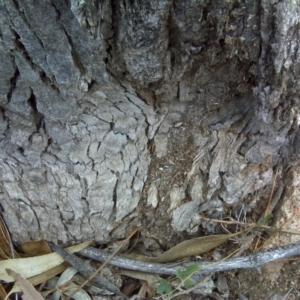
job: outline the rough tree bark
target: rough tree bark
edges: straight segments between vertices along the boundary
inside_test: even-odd
[[[273,1],[268,0],[220,1],[145,0],[141,1],[51,0],[46,1],[2,0],[0,18],[1,25],[0,64],[0,167],[1,171],[0,202],[2,213],[15,242],[43,238],[50,241],[68,243],[94,238],[102,241],[125,236],[136,225],[163,242],[173,243],[183,232],[194,233],[201,229],[212,233],[215,229],[211,223],[201,221],[199,213],[216,218],[224,217],[230,211],[237,216],[250,213],[270,191],[276,168],[281,176],[298,160],[300,144],[299,135],[299,39],[300,1]]]

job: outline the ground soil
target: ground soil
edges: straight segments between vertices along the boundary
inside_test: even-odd
[[[151,238],[155,240],[162,250],[166,250],[190,236],[185,233],[175,233],[171,226],[171,219],[167,212],[170,204],[169,193],[170,187],[175,185],[180,186],[184,185],[187,172],[189,171],[196,153],[196,147],[193,143],[192,135],[184,129],[187,128],[191,129],[190,124],[183,124],[182,127],[171,130],[169,140],[173,141],[168,146],[168,155],[162,158],[157,158],[154,151],[151,165],[149,170],[147,183],[144,192],[144,198],[139,207],[139,213],[142,219],[142,233],[144,237]],[[300,260],[288,261],[272,262],[258,270],[247,269],[243,270],[234,270],[223,273],[228,285],[229,293],[229,297],[222,295],[217,289],[214,294],[210,296],[194,295],[182,295],[176,298],[185,300],[200,299],[209,300],[207,299],[252,300],[281,300],[279,299],[291,300],[300,299]],[[153,208],[147,205],[147,192],[152,181],[157,183],[160,202],[157,208]],[[256,206],[260,208],[248,215],[248,221],[253,222],[257,219],[267,204],[268,199],[261,199],[263,200]],[[225,247],[229,247],[224,251],[230,253],[233,251],[232,244],[226,243]],[[211,253],[204,255],[204,259],[212,259]],[[247,252],[242,255],[250,254],[252,250],[250,246]],[[150,146],[155,149],[155,145]]]
[[[273,262],[263,266],[260,274],[257,270],[241,270],[231,271],[226,273],[227,280],[230,292],[230,299],[268,300],[266,299],[275,300],[293,300],[300,299],[300,260],[296,261],[290,261],[285,263],[279,262]]]
[[[207,297],[198,295],[189,295],[177,297],[176,299],[192,300],[197,299],[209,300],[214,299],[245,300],[295,300],[300,299],[300,260],[296,261],[282,262],[273,262],[262,268],[261,273],[257,270],[237,270],[222,273],[226,277],[230,293],[229,298],[224,298],[216,291],[216,295]],[[280,264],[280,269],[275,265]]]

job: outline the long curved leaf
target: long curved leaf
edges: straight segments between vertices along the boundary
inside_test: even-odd
[[[0,261],[0,279],[7,282],[11,282],[15,280],[7,274],[6,269],[11,269],[18,273],[20,273],[23,277],[28,278],[44,272],[59,265],[65,261],[61,256],[56,253],[47,254],[35,257],[23,258],[9,259]],[[77,252],[83,249],[88,246],[92,242],[87,242],[67,248],[71,252]]]

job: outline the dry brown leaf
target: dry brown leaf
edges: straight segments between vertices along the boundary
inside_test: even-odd
[[[158,285],[161,278],[156,274],[147,273],[139,271],[133,270],[129,270],[123,269],[119,271],[121,275],[128,276],[132,278],[138,279],[142,281],[145,281],[149,283],[149,285],[154,286]]]
[[[0,258],[3,259],[10,259],[11,257],[11,255],[7,255],[2,249],[0,245]]]
[[[0,219],[0,246],[1,250],[0,253],[0,257],[4,259],[11,258],[12,258],[12,254],[11,251],[14,251],[14,255],[15,257],[19,257],[18,253],[12,249],[11,249],[10,245],[10,241],[9,234],[7,231],[6,227],[1,218]]]
[[[22,275],[10,269],[6,269],[7,272],[9,276],[10,276],[15,279],[15,284],[19,286],[24,294],[22,297],[25,300],[44,300],[44,299],[35,289]]]
[[[7,295],[7,294],[2,284],[0,284],[0,299],[5,299]]]
[[[233,237],[240,233],[239,231],[238,233],[230,234],[211,235],[187,240],[178,244],[169,250],[160,255],[156,257],[149,257],[141,255],[132,255],[128,256],[139,260],[154,263],[164,263],[177,260],[188,257],[201,254],[209,251],[215,248],[228,240],[228,239]]]
[[[120,270],[121,275],[123,275],[138,279],[142,282],[142,285],[139,291],[138,295],[144,297],[146,297],[146,295],[151,298],[155,296],[155,289],[158,285],[161,278],[158,275],[154,274],[146,273],[138,271],[122,269],[123,270]],[[128,293],[126,294],[123,289],[123,291],[126,295],[130,295]]]
[[[21,274],[26,278],[28,278],[40,274],[49,270],[59,265],[65,261],[61,256],[56,253],[52,253],[35,257],[23,258],[11,259],[0,261],[0,280],[8,282],[12,282],[13,278],[6,273],[5,269],[12,269]],[[81,250],[88,246],[92,242],[87,242],[67,248],[71,253],[80,251]]]
[[[156,294],[155,293],[155,288],[152,286],[147,283],[149,282],[144,281],[142,284],[142,285],[139,291],[138,295],[144,297],[144,299],[147,295],[149,298],[153,298]]]
[[[40,240],[38,241],[33,241],[25,242],[22,244],[22,248],[23,252],[29,256],[34,256],[43,255],[51,253],[51,250],[48,244],[45,240]]]

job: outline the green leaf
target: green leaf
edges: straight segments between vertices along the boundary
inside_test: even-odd
[[[193,274],[198,271],[200,267],[199,264],[192,264],[194,265],[189,265],[186,269],[185,271],[187,276],[189,276]]]
[[[188,278],[184,280],[183,283],[186,287],[190,287],[195,285],[195,281],[189,278]]]
[[[259,220],[258,223],[260,225],[268,225],[268,221],[274,216],[271,214],[270,214],[265,217]]]
[[[158,286],[157,293],[160,294],[168,294],[172,292],[172,288],[170,284],[167,280],[163,279],[160,279],[159,284],[160,282],[159,288]]]
[[[184,280],[188,277],[190,276],[199,270],[199,264],[194,264],[189,266],[183,270],[181,269],[177,269],[176,271],[176,275],[179,279]]]
[[[189,277],[199,270],[199,264],[194,264],[189,266],[183,270],[181,269],[177,269],[176,272],[176,276],[180,279],[181,279],[184,285],[188,287],[192,286],[196,283]]]

